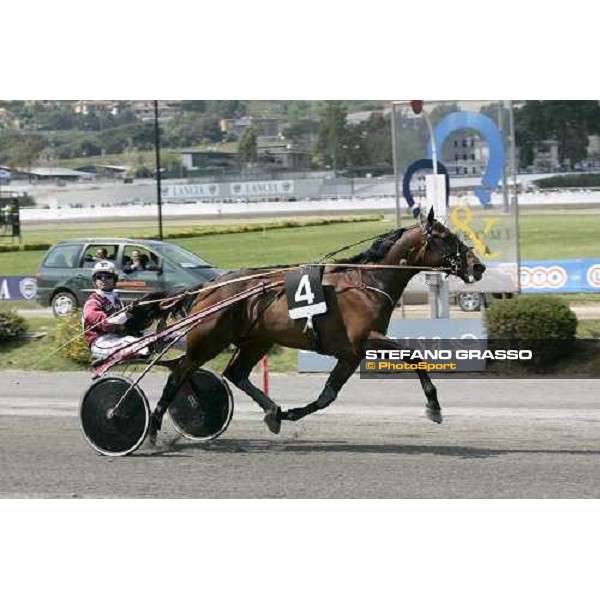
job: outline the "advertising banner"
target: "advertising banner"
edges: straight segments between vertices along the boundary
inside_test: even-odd
[[[161,195],[163,200],[173,202],[178,200],[191,199],[215,198],[220,196],[220,185],[212,183],[210,184],[186,184],[164,185],[161,188]]]
[[[527,261],[521,263],[520,274],[521,292],[526,293],[565,293],[588,292],[600,292],[600,259],[580,259],[549,261]]]
[[[260,181],[236,182],[229,185],[231,196],[262,196],[266,197],[271,196],[286,196],[294,193],[294,180],[272,180],[270,181]]]
[[[35,278],[28,276],[0,276],[0,301],[15,300],[31,300],[35,299],[37,291],[37,284]]]

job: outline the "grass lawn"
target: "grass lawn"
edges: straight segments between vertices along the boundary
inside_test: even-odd
[[[314,260],[337,247],[385,232],[394,227],[391,221],[345,223],[284,229],[275,229],[258,232],[214,235],[174,240],[176,244],[189,249],[221,268],[233,268]],[[0,253],[0,275],[18,275],[35,274],[45,251],[16,252]],[[71,237],[80,237],[79,231],[73,231]],[[122,232],[118,235],[128,236],[134,234]],[[106,231],[100,232],[96,235],[107,235]],[[62,240],[66,236],[59,236]]]
[[[560,258],[576,258],[583,257],[600,258],[600,215],[596,214],[576,215],[526,215],[520,214],[519,221],[521,260],[548,260]]]
[[[385,221],[335,224],[310,227],[283,229],[179,239],[176,243],[191,250],[222,268],[232,268],[307,261],[314,260],[337,247],[385,232],[394,226],[394,220],[390,217]],[[521,245],[521,260],[537,260],[582,257],[600,257],[600,214],[582,215],[522,215],[520,219]],[[0,253],[0,275],[26,275],[35,273],[43,256],[43,251]],[[111,235],[130,236],[151,230],[147,225],[133,226],[110,230],[100,227],[70,228],[66,230],[40,231],[40,237],[54,239],[66,239],[70,237]],[[179,222],[168,227],[181,228],[186,226]],[[341,254],[348,255],[359,249],[353,248]]]
[[[26,318],[29,325],[29,333],[46,333],[44,337],[40,339],[19,341],[10,343],[2,342],[0,346],[0,369],[15,369],[49,371],[67,371],[82,370],[82,367],[67,359],[60,356],[55,352],[56,348],[54,333],[56,328],[57,319],[53,318]]]

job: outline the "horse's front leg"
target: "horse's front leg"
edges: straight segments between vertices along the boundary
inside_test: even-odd
[[[425,411],[426,416],[432,421],[439,424],[443,420],[441,408],[437,398],[437,391],[431,380],[427,371],[417,369],[416,372],[421,384],[423,390],[427,399]],[[398,341],[391,339],[384,335],[378,332],[371,332],[368,339],[377,342],[377,347],[383,349],[405,349]]]
[[[325,408],[331,404],[336,398],[340,390],[350,377],[355,371],[360,361],[360,356],[349,358],[339,360],[330,375],[323,390],[317,400],[302,407],[295,408],[285,411],[281,415],[281,419],[295,421],[300,419],[312,413]]]

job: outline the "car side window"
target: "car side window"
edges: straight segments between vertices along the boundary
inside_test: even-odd
[[[76,267],[79,255],[81,251],[81,245],[60,245],[50,250],[44,261],[43,266],[47,268],[72,268]]]
[[[139,272],[154,272],[158,271],[159,265],[159,258],[155,253],[144,247],[128,245],[129,246],[125,246],[122,258],[122,268],[124,272],[129,274]]]
[[[114,262],[116,258],[118,247],[117,245],[103,244],[94,244],[88,246],[86,249],[83,257],[81,266],[85,268],[93,268],[96,263],[103,260]]]

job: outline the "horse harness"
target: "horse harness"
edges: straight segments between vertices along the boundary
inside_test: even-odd
[[[362,270],[358,269],[359,282],[355,283],[339,284],[335,286],[336,293],[341,293],[349,289],[356,289],[364,291],[369,290],[377,293],[382,295],[390,304],[392,311],[395,307],[395,303],[391,296],[386,292],[376,287],[365,284],[362,278]]]
[[[459,276],[459,272],[464,255],[472,249],[462,243],[458,236],[454,234],[444,237],[435,235],[429,226],[425,231],[426,241],[424,249],[430,248],[438,251],[443,259],[449,266],[447,276],[452,275]],[[455,249],[446,250],[443,240],[445,240],[449,237],[454,238],[456,245]],[[432,248],[434,240],[437,247]]]

